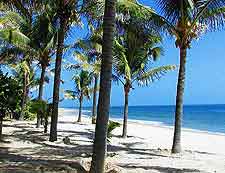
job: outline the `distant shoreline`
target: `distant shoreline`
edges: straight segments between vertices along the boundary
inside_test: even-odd
[[[158,121],[143,120],[133,119],[128,119],[129,123],[132,124],[137,124],[155,127],[170,129],[172,130],[173,128],[173,126],[166,125],[165,123]],[[218,132],[214,132],[210,131],[197,129],[187,128],[183,127],[182,130],[188,132],[198,133],[212,135],[224,136],[225,138],[225,133]],[[78,112],[78,109],[76,108],[59,108],[60,110],[72,112]],[[110,120],[113,120],[118,122],[122,124],[123,120],[122,118],[110,118]],[[82,115],[87,118],[90,118],[90,116],[86,114],[85,115],[85,110],[86,112],[89,111],[84,109]]]
[[[224,105],[225,108],[225,104],[216,104],[216,103],[214,104],[187,104],[183,105],[184,107],[193,106],[222,106]],[[170,107],[174,107],[177,105],[132,105],[128,107],[159,107],[163,106],[168,107],[166,106]],[[65,108],[65,109],[69,108],[69,109],[71,108],[72,109],[76,108],[74,109],[78,109],[80,107],[68,106],[62,106],[59,108]],[[116,106],[112,106],[109,108],[119,107],[123,107],[123,105],[114,105]],[[91,106],[85,106],[82,108],[91,108]]]

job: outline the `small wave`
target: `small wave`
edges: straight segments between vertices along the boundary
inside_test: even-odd
[[[225,113],[225,110],[214,109],[210,109],[212,110],[209,110],[209,112],[214,112],[221,113]]]
[[[162,122],[155,121],[141,120],[131,119],[128,121],[133,122],[142,123],[146,124],[155,125],[164,125],[164,123]]]

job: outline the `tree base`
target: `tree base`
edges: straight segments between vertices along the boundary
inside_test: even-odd
[[[126,139],[127,137],[127,135],[122,135],[122,138]]]
[[[177,154],[182,152],[181,145],[175,145],[177,146],[173,146],[172,149],[172,154]]]
[[[92,124],[96,124],[96,117],[93,117],[92,120]]]

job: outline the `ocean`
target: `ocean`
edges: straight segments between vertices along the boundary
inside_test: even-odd
[[[184,108],[183,123],[183,127],[186,128],[204,131],[221,133],[225,134],[225,105],[185,105]],[[174,118],[175,106],[129,106],[129,112],[128,119],[137,121],[139,120],[144,121],[151,124],[171,126],[175,125],[174,124]],[[123,119],[123,107],[111,107],[110,112],[110,118]],[[86,106],[82,114],[91,115],[91,108]]]

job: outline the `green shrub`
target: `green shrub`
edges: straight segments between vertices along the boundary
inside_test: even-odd
[[[44,115],[46,114],[47,108],[47,102],[42,100],[35,100],[37,99],[33,100],[30,102],[29,110],[30,112],[35,114],[40,113]]]
[[[12,113],[17,113],[20,106],[20,104],[22,96],[22,88],[16,80],[10,76],[8,73],[4,74],[0,69],[0,116],[4,116],[14,114]]]
[[[108,140],[112,137],[112,132],[115,128],[120,127],[120,123],[113,121],[109,121],[108,126],[108,132],[107,136]]]
[[[37,117],[37,113],[41,113],[43,116],[43,118],[46,114],[47,108],[47,104],[46,102],[41,100],[35,100],[37,99],[33,100],[32,100],[27,103],[24,111],[24,120],[28,120],[32,121],[33,120]]]
[[[28,103],[25,107],[23,114],[24,114],[24,120],[31,121],[33,121],[36,117],[36,113],[34,113],[30,112],[30,107]]]

